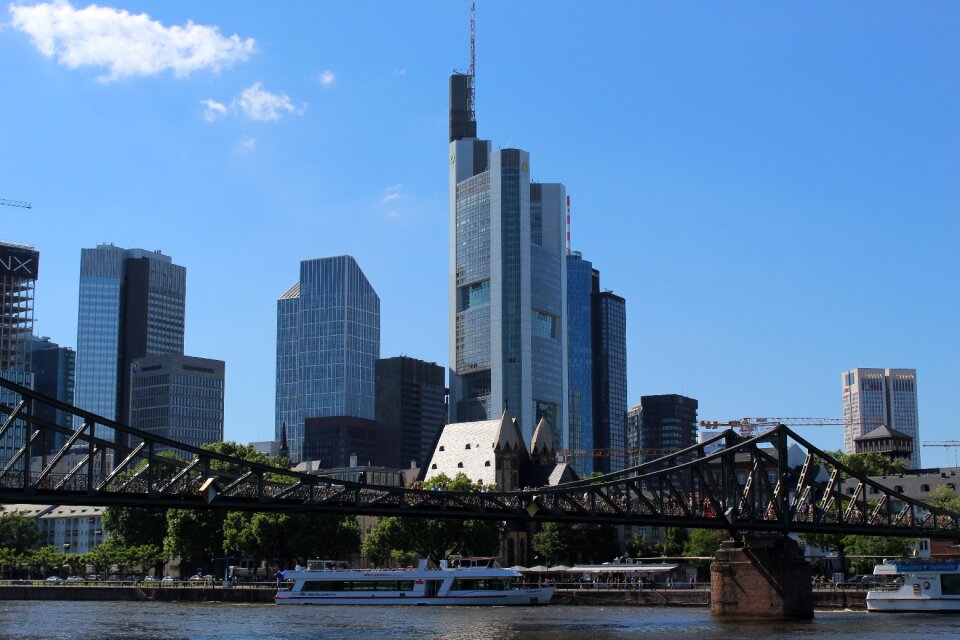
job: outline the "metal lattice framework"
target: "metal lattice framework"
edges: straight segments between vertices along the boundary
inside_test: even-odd
[[[833,533],[957,539],[960,515],[919,501],[856,473],[783,426],[747,439],[730,430],[700,444],[623,471],[581,481],[523,491],[466,493],[378,486],[277,469],[179,443],[94,415],[0,378],[0,503],[81,504],[276,511],[311,511],[323,513],[468,518],[531,521],[557,521],[714,528],[755,531]],[[35,417],[41,404],[71,417],[76,430]],[[116,441],[97,436],[110,429]],[[54,452],[47,452],[53,442],[62,443]]]

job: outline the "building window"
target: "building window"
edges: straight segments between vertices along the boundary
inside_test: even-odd
[[[485,467],[490,467],[491,465],[489,460],[485,461]]]
[[[463,462],[458,462],[457,467],[459,468],[463,468]]]

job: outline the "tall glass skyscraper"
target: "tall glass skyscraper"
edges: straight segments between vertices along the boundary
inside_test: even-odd
[[[186,270],[161,253],[139,249],[128,249],[105,244],[92,249],[82,249],[79,297],[75,399],[78,407],[129,424],[130,366],[133,359],[148,355],[183,354],[185,307]],[[112,439],[114,430],[98,427],[98,436]]]
[[[491,141],[477,139],[473,107],[473,76],[456,74],[450,77],[450,163],[449,186],[450,238],[450,422],[485,420],[498,417],[506,406],[517,417],[528,445],[538,420],[544,416],[565,448],[569,444],[568,422],[565,233],[565,187],[561,184],[531,183],[529,153],[518,149],[502,149],[491,153]]]
[[[594,448],[593,419],[593,355],[592,306],[593,268],[591,262],[583,259],[579,251],[566,255],[567,282],[569,412],[569,449],[581,450],[570,460],[580,477],[589,477],[594,469],[594,459],[590,453]]]
[[[284,424],[292,462],[299,462],[302,458],[305,420],[335,416],[348,416],[373,420],[375,416],[375,363],[380,354],[380,299],[352,256],[338,256],[300,262],[300,280],[277,300],[276,439],[279,440]]]
[[[610,292],[599,290],[599,273],[595,271],[592,300],[593,361],[594,411],[594,444],[596,448],[612,450],[609,458],[595,458],[595,470],[610,472],[622,470],[626,464],[626,457],[623,452],[626,447],[625,421],[627,408],[626,333],[625,299]]]

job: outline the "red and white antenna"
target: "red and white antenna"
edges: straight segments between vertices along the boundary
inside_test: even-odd
[[[571,250],[571,230],[570,197],[568,194],[566,197],[566,254],[570,256]]]

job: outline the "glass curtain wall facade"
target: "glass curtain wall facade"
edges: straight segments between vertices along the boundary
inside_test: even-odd
[[[698,401],[678,394],[666,394],[660,395],[642,396],[641,401],[640,441],[643,448],[656,450],[677,451],[694,445],[697,441],[697,419]],[[656,455],[646,456],[646,460],[654,459]]]
[[[130,366],[133,359],[149,355],[182,354],[184,341],[186,270],[161,253],[137,249],[125,249],[111,245],[99,245],[95,249],[82,249],[79,295],[75,400],[78,407],[108,418],[129,423]],[[97,426],[97,436],[113,440],[113,430]]]
[[[593,472],[593,366],[591,297],[592,293],[592,263],[582,258],[579,251],[566,256],[567,272],[568,367],[569,391],[569,449],[580,451],[571,458],[571,462],[580,477],[589,477]]]
[[[76,357],[75,351],[67,347],[62,347],[46,338],[34,337],[32,341],[32,365],[34,377],[34,389],[39,392],[68,404],[74,404],[75,371]],[[66,428],[72,428],[70,416],[65,412],[43,405],[35,406],[37,417]],[[36,442],[32,450],[33,455],[39,455],[45,450],[49,452],[60,448],[67,438],[62,434],[54,434],[48,442]]]
[[[844,453],[856,453],[856,439],[883,425],[887,426],[913,438],[913,449],[910,460],[910,468],[921,468],[917,390],[917,377],[915,369],[855,368],[842,373],[842,407],[844,426]]]
[[[595,469],[604,473],[622,470],[626,464],[625,416],[627,408],[626,344],[625,299],[607,291],[599,291],[599,273],[594,277],[595,291],[592,295],[594,403],[594,446],[598,449],[610,449],[610,457],[595,457]]]
[[[380,356],[380,299],[355,261],[350,255],[301,261],[299,281],[278,300],[277,341],[276,417],[275,433],[278,440],[285,424],[292,462],[302,461],[304,421],[311,418],[348,416],[373,420],[375,416],[375,362]]]
[[[476,124],[472,117],[472,76],[454,75],[451,79],[450,204],[450,422],[485,420],[498,417],[506,406],[517,417],[528,444],[540,416],[547,419],[560,442],[568,443],[566,340],[565,193],[563,185],[530,183],[530,154],[518,149],[504,149],[491,153],[491,141],[475,139]]]

